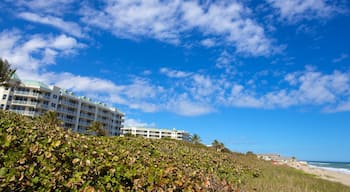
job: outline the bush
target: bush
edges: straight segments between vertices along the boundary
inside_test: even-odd
[[[349,188],[339,184],[316,179],[311,176],[300,173],[288,168],[274,167],[270,164],[245,155],[231,152],[227,153],[218,152],[202,145],[195,145],[188,142],[173,140],[154,140],[135,137],[102,137],[82,135],[37,121],[41,119],[32,119],[8,112],[0,112],[0,191],[236,191],[253,191],[259,189],[263,191],[303,191],[298,189],[317,188],[311,191],[348,191]]]

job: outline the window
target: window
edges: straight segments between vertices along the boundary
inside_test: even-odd
[[[9,105],[7,105],[6,108],[6,110],[9,110]]]
[[[57,97],[57,95],[54,94],[53,97],[55,100]]]
[[[3,109],[4,108],[4,104],[1,104],[0,109]]]
[[[12,95],[10,95],[8,100],[11,101],[12,99]]]
[[[52,108],[53,107],[56,107],[56,104],[55,103],[51,103]]]
[[[8,90],[10,88],[6,87],[5,90]]]
[[[8,95],[4,94],[2,99],[4,100],[8,97],[6,96]]]

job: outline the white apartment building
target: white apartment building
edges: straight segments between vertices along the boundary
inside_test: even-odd
[[[190,141],[190,135],[188,132],[176,130],[176,129],[171,130],[165,129],[152,128],[138,127],[125,127],[121,128],[121,133],[122,135],[129,134],[136,136],[141,136],[147,138],[153,139],[170,138],[178,140]]]
[[[37,81],[22,81],[15,75],[11,81],[18,82],[18,86],[11,86],[7,88],[3,87],[0,87],[0,109],[12,111],[24,115],[33,117],[38,116],[50,110],[58,112],[59,117],[64,123],[64,127],[72,129],[73,131],[82,132],[93,122],[96,121],[101,122],[110,135],[120,135],[124,120],[124,114],[119,111],[115,108],[108,107],[107,105],[100,102],[95,102],[88,98],[75,96],[74,94],[56,86],[49,86]]]

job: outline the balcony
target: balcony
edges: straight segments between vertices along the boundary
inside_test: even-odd
[[[39,98],[47,100],[50,100],[51,98],[49,95],[39,94]]]
[[[67,109],[58,108],[57,110],[58,112],[67,114],[75,116],[77,115],[76,112],[77,111],[65,110]]]
[[[38,97],[39,95],[39,93],[32,92],[26,91],[14,91],[14,94],[17,95],[29,96]]]
[[[30,101],[16,100],[12,100],[12,104],[18,105],[22,105],[35,106],[39,103],[38,102]]]
[[[90,108],[85,106],[81,106],[81,110],[87,111],[93,113],[95,113],[95,108]]]
[[[93,115],[89,115],[84,113],[80,113],[80,117],[88,119],[90,119],[94,120],[95,117]]]
[[[79,107],[78,106],[78,104],[77,103],[73,103],[65,100],[61,100],[60,99],[59,104],[61,104],[75,108]]]
[[[13,112],[23,115],[30,116],[34,117],[32,116],[36,116],[36,112],[34,111],[20,110],[14,109],[10,109],[11,112]]]
[[[48,104],[44,104],[42,103],[37,106],[40,108],[45,109],[49,109],[49,105]]]

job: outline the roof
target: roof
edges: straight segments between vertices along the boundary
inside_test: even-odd
[[[132,130],[133,129],[141,130],[158,131],[171,132],[184,133],[189,133],[183,130],[169,129],[158,128],[142,127],[129,126],[125,126],[121,129],[128,129]]]
[[[27,86],[36,86],[42,88],[50,89],[51,88],[47,85],[41,82],[32,80],[25,80],[21,82]]]

